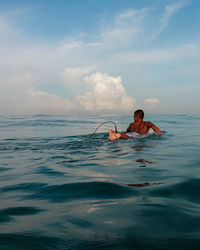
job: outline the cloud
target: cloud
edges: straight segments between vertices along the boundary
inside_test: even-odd
[[[187,4],[187,1],[181,1],[170,5],[168,5],[165,7],[165,11],[164,15],[162,19],[162,23],[163,27],[167,26],[168,23],[171,17],[177,12],[181,9],[187,6],[188,2]]]
[[[1,56],[0,63],[0,113],[55,113],[98,112],[128,112],[136,106],[136,102],[134,97],[127,94],[125,86],[129,84],[129,89],[136,90],[135,86],[140,86],[139,90],[144,87],[148,89],[150,84],[152,94],[157,87],[154,84],[155,77],[160,73],[164,80],[168,75],[159,70],[158,65],[154,66],[153,64],[168,63],[175,69],[177,78],[183,75],[188,70],[193,70],[196,64],[196,75],[199,75],[198,70],[199,68],[195,61],[199,61],[199,45],[183,43],[175,47],[160,47],[152,43],[150,48],[146,47],[149,35],[154,34],[154,38],[167,28],[173,16],[187,4],[187,1],[177,2],[176,3],[165,7],[162,11],[158,13],[158,8],[152,9],[129,9],[116,15],[111,17],[110,21],[98,28],[94,31],[83,36],[69,37],[66,43],[66,37],[54,39],[54,41],[48,40],[35,43],[33,37],[27,37],[19,27],[10,19],[6,19],[0,16],[0,52]],[[158,104],[158,98],[149,98],[145,100],[145,108],[153,110]],[[146,64],[152,65],[150,68],[152,75],[152,80],[149,76],[147,83],[142,83],[141,71],[146,73],[142,75],[147,75]],[[113,77],[108,74],[118,75],[118,71],[123,77],[126,77],[126,85],[123,85],[121,77]],[[139,73],[135,68],[138,63]],[[178,67],[173,67],[178,62]],[[190,64],[190,68],[188,69],[187,64]],[[109,72],[109,74],[104,73],[99,72]],[[153,21],[155,25],[151,25]]]
[[[152,36],[152,39],[154,36],[154,38],[162,32],[168,27],[170,20],[179,10],[187,6],[188,2],[189,1],[182,1],[174,3],[170,5],[166,5],[164,13],[159,21],[160,25],[156,31]]]
[[[183,62],[183,60],[187,61],[191,59],[199,58],[199,47],[195,44],[184,44],[186,45],[181,45],[177,47],[161,49],[151,50],[145,50],[137,51],[139,50],[134,50],[119,52],[115,53],[112,60],[115,62],[124,63],[147,64],[168,63]]]
[[[79,40],[75,40],[74,38],[74,41],[70,42],[68,42],[60,46],[59,45],[59,50],[62,51],[72,50],[77,49],[90,48],[95,47],[93,48],[98,47],[102,46],[103,45],[99,42],[95,42],[85,43]]]
[[[73,52],[75,48],[99,46],[99,43],[77,43],[70,47],[63,53],[57,46],[53,47],[48,45],[44,46],[27,46],[21,47],[17,43],[17,50],[12,44],[6,45],[7,51],[2,54],[2,60],[1,64],[5,67],[0,68],[1,72],[0,81],[0,113],[11,113],[34,114],[40,113],[49,114],[74,113],[85,112],[127,112],[133,109],[135,103],[135,99],[127,94],[120,77],[112,77],[106,73],[97,72],[92,74],[95,69],[95,66],[81,67],[77,67],[65,66],[79,62],[76,56],[75,59]],[[62,98],[55,93],[50,93],[48,87],[52,81],[56,81],[58,74],[62,80],[69,85],[71,89],[75,89],[79,83],[84,84],[85,94],[74,96],[70,96],[66,98]],[[61,88],[61,84],[58,80],[54,84],[56,88]],[[14,33],[14,29],[8,30],[10,39]],[[78,59],[84,61],[84,59],[78,54]],[[1,28],[1,34],[5,33],[5,29]],[[1,25],[6,28],[6,21]],[[46,84],[46,90],[42,87]],[[16,42],[13,39],[12,43]],[[21,36],[22,41],[23,36]]]
[[[96,72],[96,73],[90,75],[85,77],[85,81],[88,86],[88,91],[83,95],[76,96],[76,100],[85,111],[90,111],[90,112],[94,111],[98,112],[102,111],[107,112],[111,111],[116,112],[126,112],[131,111],[134,107],[136,102],[133,97],[127,95],[125,88],[123,87],[121,77],[112,77],[105,73]]]
[[[76,68],[70,67],[65,68],[65,70],[61,73],[61,77],[65,82],[69,84],[73,84],[77,85],[78,84],[82,81],[84,77],[93,71],[94,71],[95,67],[96,66],[91,66],[93,67],[87,67],[83,68],[77,67]]]
[[[145,109],[148,110],[152,110],[159,104],[159,100],[156,98],[147,98],[144,102]]]
[[[22,114],[63,114],[72,113],[89,112],[94,113],[103,111],[107,113],[112,112],[127,112],[133,109],[135,105],[135,99],[127,94],[124,88],[120,77],[112,77],[105,73],[96,72],[92,74],[87,74],[84,79],[87,89],[86,94],[75,96],[71,99],[67,98],[61,98],[58,96],[45,91],[40,91],[33,86],[35,79],[31,73],[26,73],[4,77],[4,79],[0,85],[1,90],[0,107],[0,113],[5,114],[9,113]],[[78,72],[86,74],[85,69],[78,68]],[[73,69],[76,73],[77,68]],[[73,72],[72,67],[70,72]]]
[[[0,114],[8,114],[6,113],[14,114],[16,113],[21,114],[34,114],[43,113],[48,114],[69,113],[76,109],[75,105],[71,101],[67,99],[63,99],[53,94],[43,91],[36,90],[33,86],[34,78],[31,73],[23,73],[25,74],[15,75],[5,77],[0,86],[1,90],[0,107]]]
[[[137,39],[142,30],[142,23],[145,17],[148,10],[143,8],[144,9],[129,9],[119,14],[112,17],[110,22],[104,22],[102,26],[96,30],[96,34],[92,34],[90,38],[90,34],[84,33],[77,34],[77,37],[72,38],[68,37],[66,42],[59,46],[59,50],[64,51],[74,50],[89,49],[112,49],[121,48],[132,45],[132,42]],[[84,39],[88,41],[86,43]]]
[[[102,45],[111,49],[120,48],[126,47],[132,45],[132,42],[137,39],[141,32],[142,28],[142,22],[146,14],[147,10],[145,9],[136,10],[134,9],[130,9],[115,16],[113,20],[110,25],[104,25],[102,29],[102,31],[99,36]]]
[[[15,43],[19,43],[20,41],[20,36],[21,32],[20,29],[19,29],[15,27],[8,21],[0,15],[0,48],[3,52],[3,47],[5,48],[9,45],[15,46]]]
[[[108,25],[104,23],[102,30],[99,35],[99,40],[101,44],[104,48],[115,49],[125,48],[137,46],[153,40],[162,32],[167,28],[171,19],[178,11],[187,6],[188,2],[186,1],[182,1],[171,4],[165,7],[164,11],[162,11],[160,17],[157,12],[155,15],[155,8],[130,9],[127,10],[115,16],[112,21]],[[154,23],[150,23],[155,19],[157,21]]]

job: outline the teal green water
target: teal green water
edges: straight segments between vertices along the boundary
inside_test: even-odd
[[[85,140],[101,122],[108,120],[116,121],[119,131],[124,131],[132,120],[132,116],[72,116],[37,116],[0,116],[0,243],[0,249],[145,249],[200,249],[200,156],[199,152],[200,140],[200,115],[150,115],[145,118],[153,122],[165,133],[161,136],[154,134],[145,138],[115,141],[111,142],[107,140],[107,131],[109,127],[113,128],[113,124],[102,126],[90,140]]]

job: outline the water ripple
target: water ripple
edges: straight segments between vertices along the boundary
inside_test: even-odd
[[[115,199],[118,198],[127,197],[137,193],[138,192],[134,190],[134,191],[126,187],[117,184],[106,182],[86,182],[84,183],[72,183],[60,185],[54,185],[42,188],[33,194],[29,196],[29,198],[34,199],[46,199],[52,202],[62,202],[77,199],[107,199],[111,198]]]
[[[128,140],[108,141],[107,127],[102,127],[92,138],[90,135],[100,123],[108,119],[116,122],[120,131],[126,128],[132,117],[126,116],[52,116],[35,115],[25,116],[0,116],[0,153],[1,157],[0,168],[0,249],[28,249],[117,249],[199,249],[200,243],[200,204],[199,191],[200,187],[199,154],[199,137],[200,115],[148,115],[148,120],[152,121],[165,132],[163,136],[153,135],[143,138]]]
[[[31,215],[39,213],[43,211],[45,211],[34,207],[10,207],[12,208],[8,208],[6,209],[0,210],[0,223],[5,222],[12,221],[14,216],[18,216]]]

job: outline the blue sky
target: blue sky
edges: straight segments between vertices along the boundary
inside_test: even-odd
[[[81,0],[36,1],[20,0],[6,1],[0,0],[0,113],[4,114],[33,113],[55,114],[86,113],[128,113],[137,108],[142,108],[148,113],[199,113],[200,102],[199,98],[200,86],[200,1],[194,0]]]

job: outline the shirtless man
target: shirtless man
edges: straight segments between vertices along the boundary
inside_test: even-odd
[[[150,128],[151,128],[157,133],[161,135],[163,133],[159,128],[149,121],[143,121],[144,114],[143,110],[136,110],[134,113],[134,122],[130,124],[126,131],[128,133],[120,133],[116,132],[111,129],[109,129],[109,136],[108,140],[125,139],[127,139],[133,137],[138,137],[135,135],[142,135],[147,134]],[[129,133],[130,132],[132,133]]]

